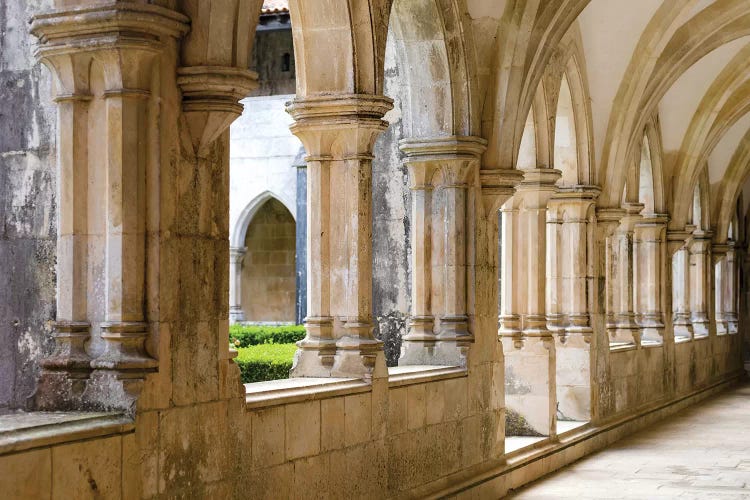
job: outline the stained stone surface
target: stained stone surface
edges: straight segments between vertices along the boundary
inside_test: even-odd
[[[637,433],[614,444],[607,449],[583,459],[520,490],[509,498],[542,500],[567,498],[586,499],[620,498],[649,499],[685,498],[738,499],[750,498],[750,435],[747,431],[747,423],[750,419],[750,383],[742,386],[687,409],[645,431]]]

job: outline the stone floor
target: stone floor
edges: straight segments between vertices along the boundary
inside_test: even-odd
[[[612,498],[655,499],[679,498],[684,499],[750,499],[750,384],[746,384],[678,413],[667,420],[616,443],[612,447],[585,458],[555,473],[545,477],[512,494],[508,498],[531,499],[608,499]]]

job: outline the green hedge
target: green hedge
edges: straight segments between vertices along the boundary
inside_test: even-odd
[[[291,326],[256,326],[230,325],[229,335],[230,344],[236,348],[239,348],[263,344],[289,344],[294,343],[303,339],[305,335],[305,331],[304,326],[299,325]]]
[[[234,359],[240,369],[242,382],[247,383],[289,378],[289,374],[296,349],[296,344],[261,344],[237,349],[239,355]]]

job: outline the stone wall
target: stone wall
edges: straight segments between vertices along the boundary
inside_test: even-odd
[[[55,283],[56,227],[55,204],[56,192],[54,123],[56,114],[50,95],[51,88],[50,75],[33,59],[33,40],[29,37],[27,22],[32,13],[50,6],[49,0],[8,0],[0,4],[0,137],[0,216],[2,223],[0,238],[0,274],[4,279],[0,294],[0,407],[23,407],[33,391],[38,368],[36,363],[52,347],[48,323],[55,316]]]
[[[248,226],[245,244],[247,251],[244,258],[242,274],[242,289],[246,291],[242,297],[243,307],[246,321],[257,322],[295,322],[295,221],[283,204],[274,199],[269,199],[258,211]]]

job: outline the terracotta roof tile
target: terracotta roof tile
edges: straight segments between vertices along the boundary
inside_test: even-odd
[[[262,13],[265,14],[288,12],[289,10],[289,4],[288,0],[265,0],[262,9]]]

